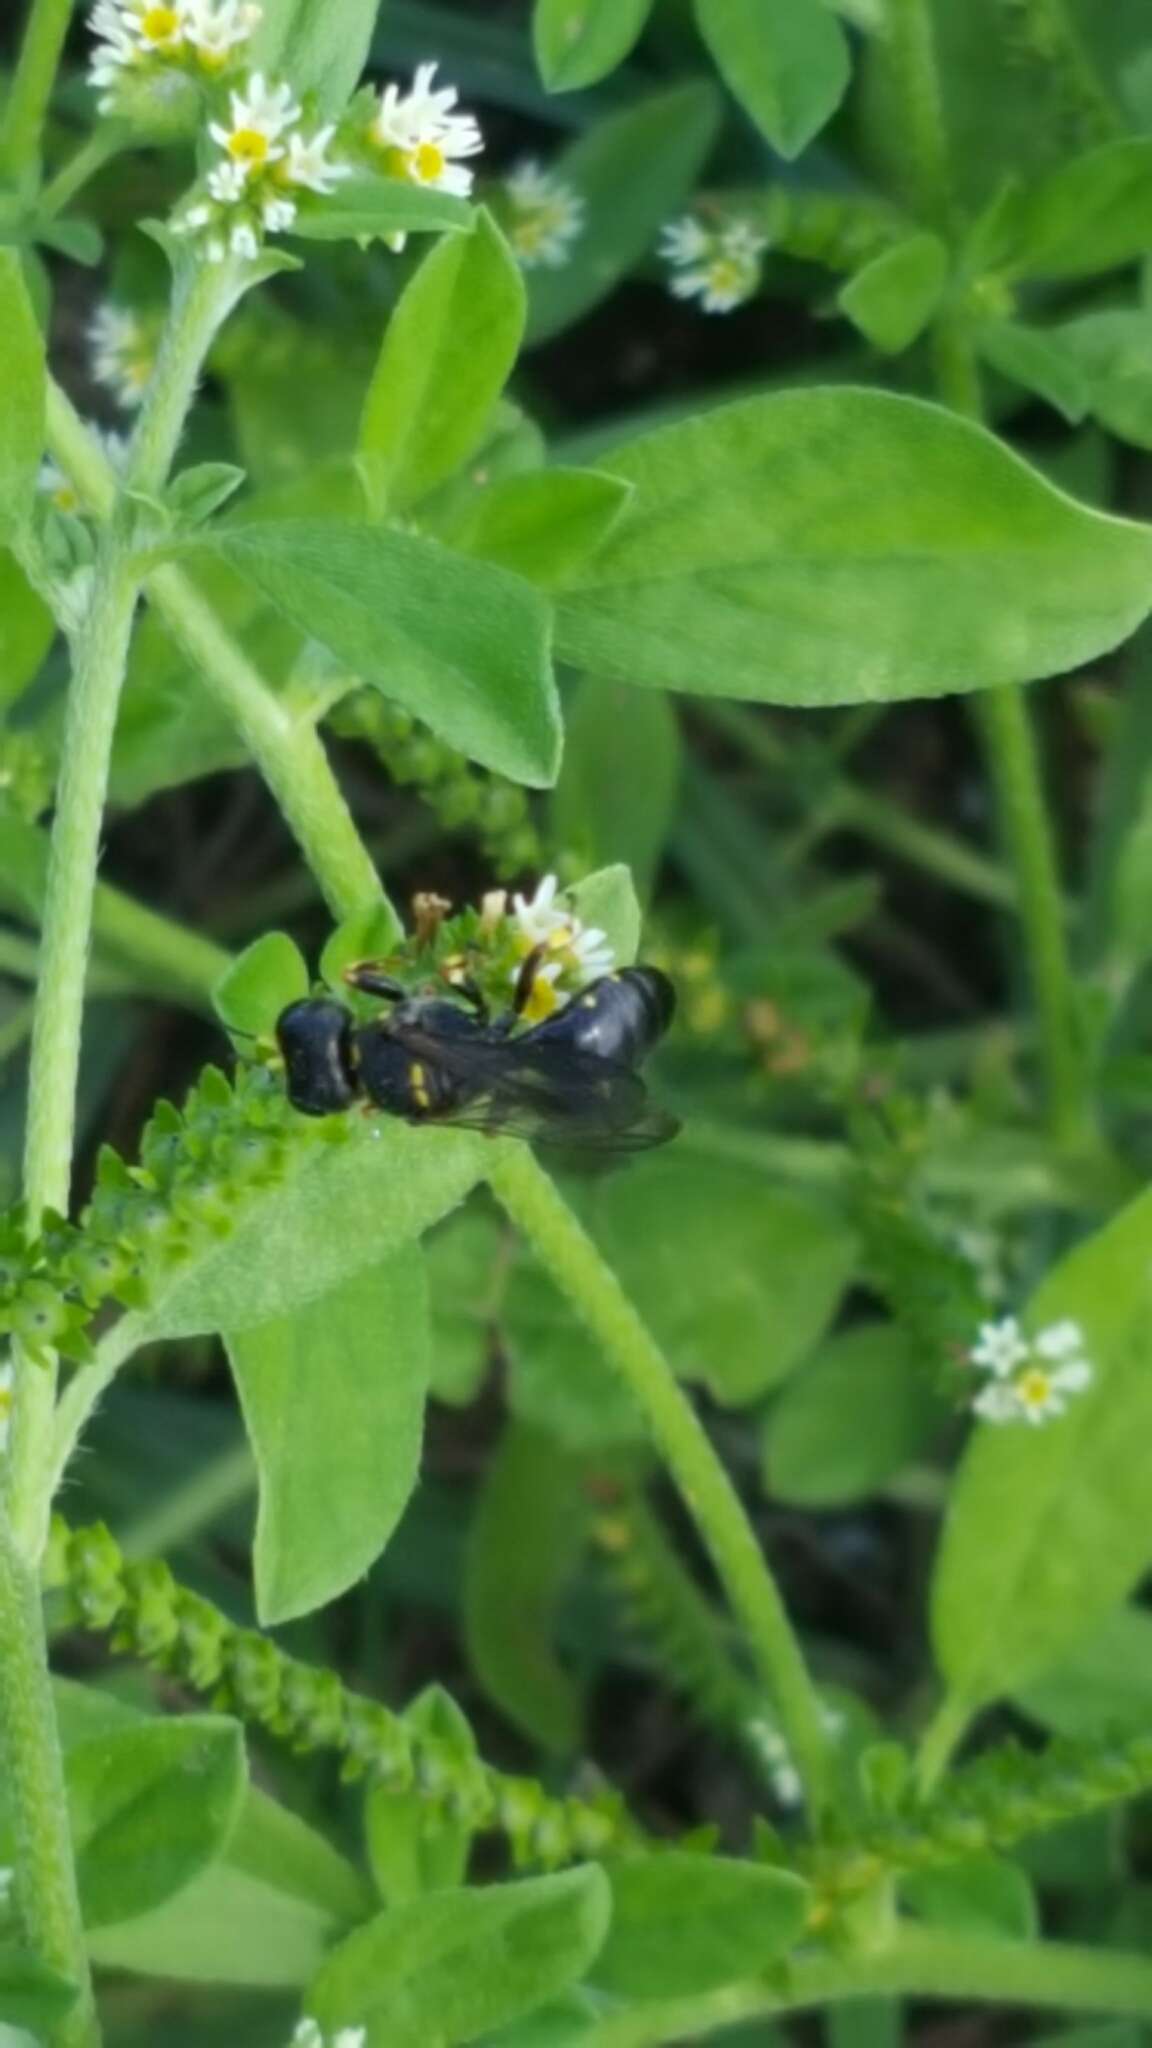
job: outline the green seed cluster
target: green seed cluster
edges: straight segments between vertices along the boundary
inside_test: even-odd
[[[400,709],[368,689],[344,698],[329,714],[329,723],[340,736],[361,740],[371,746],[396,784],[416,786],[447,831],[469,830],[476,834],[496,876],[503,881],[549,864],[542,838],[530,816],[527,795],[517,784],[474,768],[466,758]]]
[[[308,1147],[349,1141],[352,1133],[344,1119],[303,1120],[290,1109],[278,1078],[258,1066],[240,1070],[234,1083],[213,1066],[204,1070],[181,1110],[162,1100],[142,1135],[140,1163],[131,1167],[109,1146],[100,1153],[94,1197],[76,1226],[50,1213],[39,1236],[30,1236],[22,1209],[0,1216],[0,1334],[17,1338],[30,1356],[42,1360],[53,1351],[83,1363],[93,1355],[89,1330],[95,1317],[112,1305],[145,1310],[163,1284],[210,1243],[230,1235],[242,1219],[246,1201],[282,1181]]]
[[[614,1792],[592,1801],[552,1797],[533,1779],[502,1774],[484,1764],[471,1744],[447,1740],[342,1685],[335,1672],[291,1659],[257,1631],[240,1628],[203,1598],[181,1587],[162,1560],[129,1563],[102,1523],[74,1529],[55,1516],[45,1562],[45,1586],[63,1597],[65,1618],[74,1625],[111,1634],[113,1647],[181,1680],[247,1722],[258,1725],[299,1752],[332,1751],[341,1757],[342,1775],[428,1798],[431,1820],[450,1816],[474,1830],[500,1830],[510,1841],[517,1866],[552,1868],[636,1843],[639,1835]]]

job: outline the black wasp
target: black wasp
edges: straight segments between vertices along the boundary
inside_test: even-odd
[[[493,1018],[479,991],[467,980],[455,984],[469,1008],[439,995],[413,995],[371,961],[346,969],[344,978],[355,990],[382,998],[392,1008],[361,1024],[342,1003],[324,996],[295,1001],[280,1014],[276,1029],[290,1102],[305,1114],[324,1116],[364,1101],[413,1123],[435,1122],[585,1149],[626,1151],[660,1144],[675,1135],[679,1121],[651,1102],[637,1068],[669,1026],[676,1001],[672,984],[658,968],[627,967],[599,978],[547,1019],[523,1030],[517,1028],[537,962],[529,960],[518,983],[514,1008]]]

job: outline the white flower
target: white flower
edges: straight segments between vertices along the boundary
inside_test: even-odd
[[[363,2048],[366,2038],[365,2027],[341,2028],[328,2042],[315,2020],[309,2017],[300,2021],[292,2037],[290,2048]]]
[[[211,123],[209,133],[233,162],[240,167],[246,177],[284,156],[285,152],[279,140],[286,128],[300,118],[300,108],[293,100],[291,87],[284,83],[270,88],[261,73],[253,73],[242,90],[231,93],[231,124]]]
[[[525,160],[511,171],[504,182],[513,217],[508,224],[509,242],[518,261],[525,270],[541,266],[556,268],[568,260],[572,244],[583,230],[586,210],[585,201],[572,186],[544,171],[535,160]]]
[[[247,172],[244,164],[227,157],[210,171],[205,181],[207,190],[213,198],[223,205],[235,204],[243,198],[247,184]],[[205,218],[211,218],[210,211],[205,210]],[[186,212],[184,219],[191,219],[191,214]]]
[[[6,1451],[10,1433],[13,1392],[13,1369],[11,1363],[0,1364],[0,1453]],[[6,1878],[10,1886],[12,1871],[0,1871],[0,1879]],[[0,1889],[0,1906],[6,1902],[6,1890]]]
[[[259,255],[260,244],[255,230],[249,222],[241,221],[232,227],[229,238],[229,246],[232,254],[244,259],[253,260]]]
[[[432,89],[437,65],[430,63],[419,66],[409,93],[403,95],[394,83],[385,87],[369,134],[386,153],[387,169],[409,182],[464,198],[472,190],[473,174],[457,160],[475,155],[483,148],[483,139],[473,115],[453,113],[458,97],[456,88]]]
[[[513,914],[521,932],[532,944],[544,943],[556,929],[569,927],[570,917],[555,903],[560,882],[555,874],[547,874],[541,881],[531,899],[517,892],[513,898]]]
[[[294,202],[285,198],[270,196],[264,196],[261,201],[261,216],[264,227],[270,232],[279,232],[288,229],[296,218],[297,208]]]
[[[304,187],[322,195],[330,195],[338,182],[352,174],[352,165],[332,161],[325,153],[336,130],[333,123],[320,128],[309,140],[297,131],[288,136],[288,150],[280,174],[288,185]]]
[[[184,33],[187,43],[196,50],[205,69],[217,70],[226,62],[231,51],[247,42],[262,18],[262,9],[251,0],[184,0],[185,21]]]
[[[91,367],[94,377],[112,390],[123,407],[134,408],[140,404],[154,367],[154,351],[143,324],[134,311],[110,301],[98,307],[88,327],[87,336],[91,352]]]
[[[531,996],[522,1014],[532,1021],[552,1013],[561,987],[576,991],[612,969],[616,957],[603,930],[584,926],[578,916],[558,898],[558,878],[552,873],[543,878],[531,898],[518,893],[513,898],[512,916],[521,962],[539,948],[546,954],[535,968]],[[511,969],[509,980],[518,982],[520,966]]]
[[[761,277],[761,260],[768,239],[749,221],[736,218],[711,229],[692,216],[666,225],[661,253],[674,270],[670,288],[678,298],[698,297],[705,312],[725,313],[746,302],[757,290]]]
[[[971,1349],[970,1358],[973,1365],[1000,1378],[1010,1375],[1028,1356],[1029,1344],[1022,1334],[1017,1318],[1005,1317],[1001,1321],[983,1324],[978,1331],[978,1341]]]
[[[1094,1378],[1094,1370],[1083,1350],[1084,1336],[1078,1324],[1068,1320],[1049,1326],[1031,1337],[1023,1337],[1014,1318],[1005,1318],[1000,1324],[986,1325],[980,1334],[982,1342],[970,1352],[972,1362],[991,1376],[972,1403],[974,1412],[987,1421],[999,1424],[1023,1420],[1036,1427],[1065,1413],[1070,1398],[1086,1390]]]

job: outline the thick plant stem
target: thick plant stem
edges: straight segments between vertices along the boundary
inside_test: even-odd
[[[61,766],[45,896],[39,986],[29,1074],[24,1189],[29,1217],[33,1225],[45,1209],[68,1210],[83,1009],[97,865],[112,738],[138,590],[137,582],[119,541],[109,531],[97,560],[91,610],[75,648],[74,671],[67,702]],[[55,1366],[24,1360],[18,1361],[12,1440],[6,1464],[6,1499],[15,1539],[34,1563],[45,1530],[48,1505],[43,1493],[56,1383]]]
[[[927,0],[888,0],[885,26],[888,59],[899,88],[903,113],[908,186],[925,219],[939,231],[948,229],[952,208],[950,163],[932,21]]]
[[[28,184],[39,183],[42,132],[63,46],[72,16],[73,0],[33,0],[0,132],[0,172],[22,184],[22,173],[27,175]]]
[[[821,1813],[827,1792],[829,1753],[818,1700],[797,1641],[764,1556],[733,1487],[696,1414],[660,1350],[610,1268],[526,1147],[506,1144],[488,1177],[492,1190],[556,1284],[592,1332],[635,1399],[695,1521],[776,1706],[814,1815]]]
[[[101,2040],[93,2002],[69,1833],[63,1767],[49,1677],[39,1572],[12,1544],[8,1529],[0,1524],[0,1762],[15,1835],[18,1869],[16,1902],[27,1946],[42,1960],[79,1987],[78,2000],[51,2036],[52,2048],[92,2048]]]

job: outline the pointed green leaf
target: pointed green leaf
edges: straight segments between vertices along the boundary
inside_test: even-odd
[[[1047,401],[1072,424],[1082,421],[1089,407],[1089,385],[1059,333],[1051,335],[1018,322],[998,321],[981,328],[977,338],[980,353],[1000,374]]]
[[[901,353],[918,337],[932,317],[940,301],[948,275],[948,249],[938,237],[925,233],[913,235],[876,255],[843,286],[837,299],[842,310],[873,345],[883,353]]]
[[[850,76],[848,45],[843,28],[821,0],[696,0],[696,14],[701,32],[728,86],[779,153],[788,159],[797,156],[825,124],[841,100]]]
[[[223,1854],[239,1819],[246,1788],[246,1761],[240,1724],[217,1716],[189,1715],[179,1718],[142,1722],[89,1739],[68,1751],[66,1771],[79,1892],[86,1926],[97,1928],[128,1921],[157,1907]]]
[[[796,1945],[803,1932],[809,1896],[809,1886],[792,1874],[760,1865],[672,1850],[648,1856],[637,1856],[612,1866],[612,1920],[608,1937],[591,1973],[594,1983],[622,1995],[643,1998],[693,1996],[759,1972]]]
[[[470,233],[475,217],[467,202],[430,188],[408,184],[399,179],[382,178],[353,178],[339,184],[332,196],[311,209],[299,212],[291,230],[293,236],[305,240],[374,240],[402,233]]]
[[[254,1557],[257,1612],[263,1625],[277,1625],[327,1603],[364,1575],[388,1542],[418,1477],[429,1364],[427,1289],[420,1255],[414,1246],[400,1256],[368,1268],[288,1317],[224,1335],[259,1473],[260,1495]]]
[[[605,77],[621,63],[637,41],[651,11],[653,0],[535,0],[532,28],[536,61],[543,83],[551,93],[585,88]]]
[[[477,491],[443,535],[453,545],[513,571],[540,587],[551,588],[564,582],[594,552],[615,525],[632,492],[621,480],[596,470],[555,468],[504,477]]]
[[[1152,603],[1152,530],[1083,508],[1056,489],[983,430],[937,407],[876,392],[842,389],[752,398],[649,434],[600,459],[602,467],[634,484],[636,496],[601,549],[557,603],[557,647],[563,658],[631,683],[810,706],[940,695],[1060,672],[1099,655],[1131,633]]]
[[[287,934],[271,931],[252,943],[229,965],[213,992],[213,1005],[225,1025],[239,1033],[255,1037],[271,1032],[282,1009],[309,994],[310,980],[307,964],[295,943]]]
[[[609,861],[628,868],[640,895],[647,900],[674,814],[680,782],[682,747],[675,709],[662,694],[633,690],[623,684],[590,677],[581,682],[569,715],[562,772],[553,797],[552,813],[556,842],[590,868]]]

